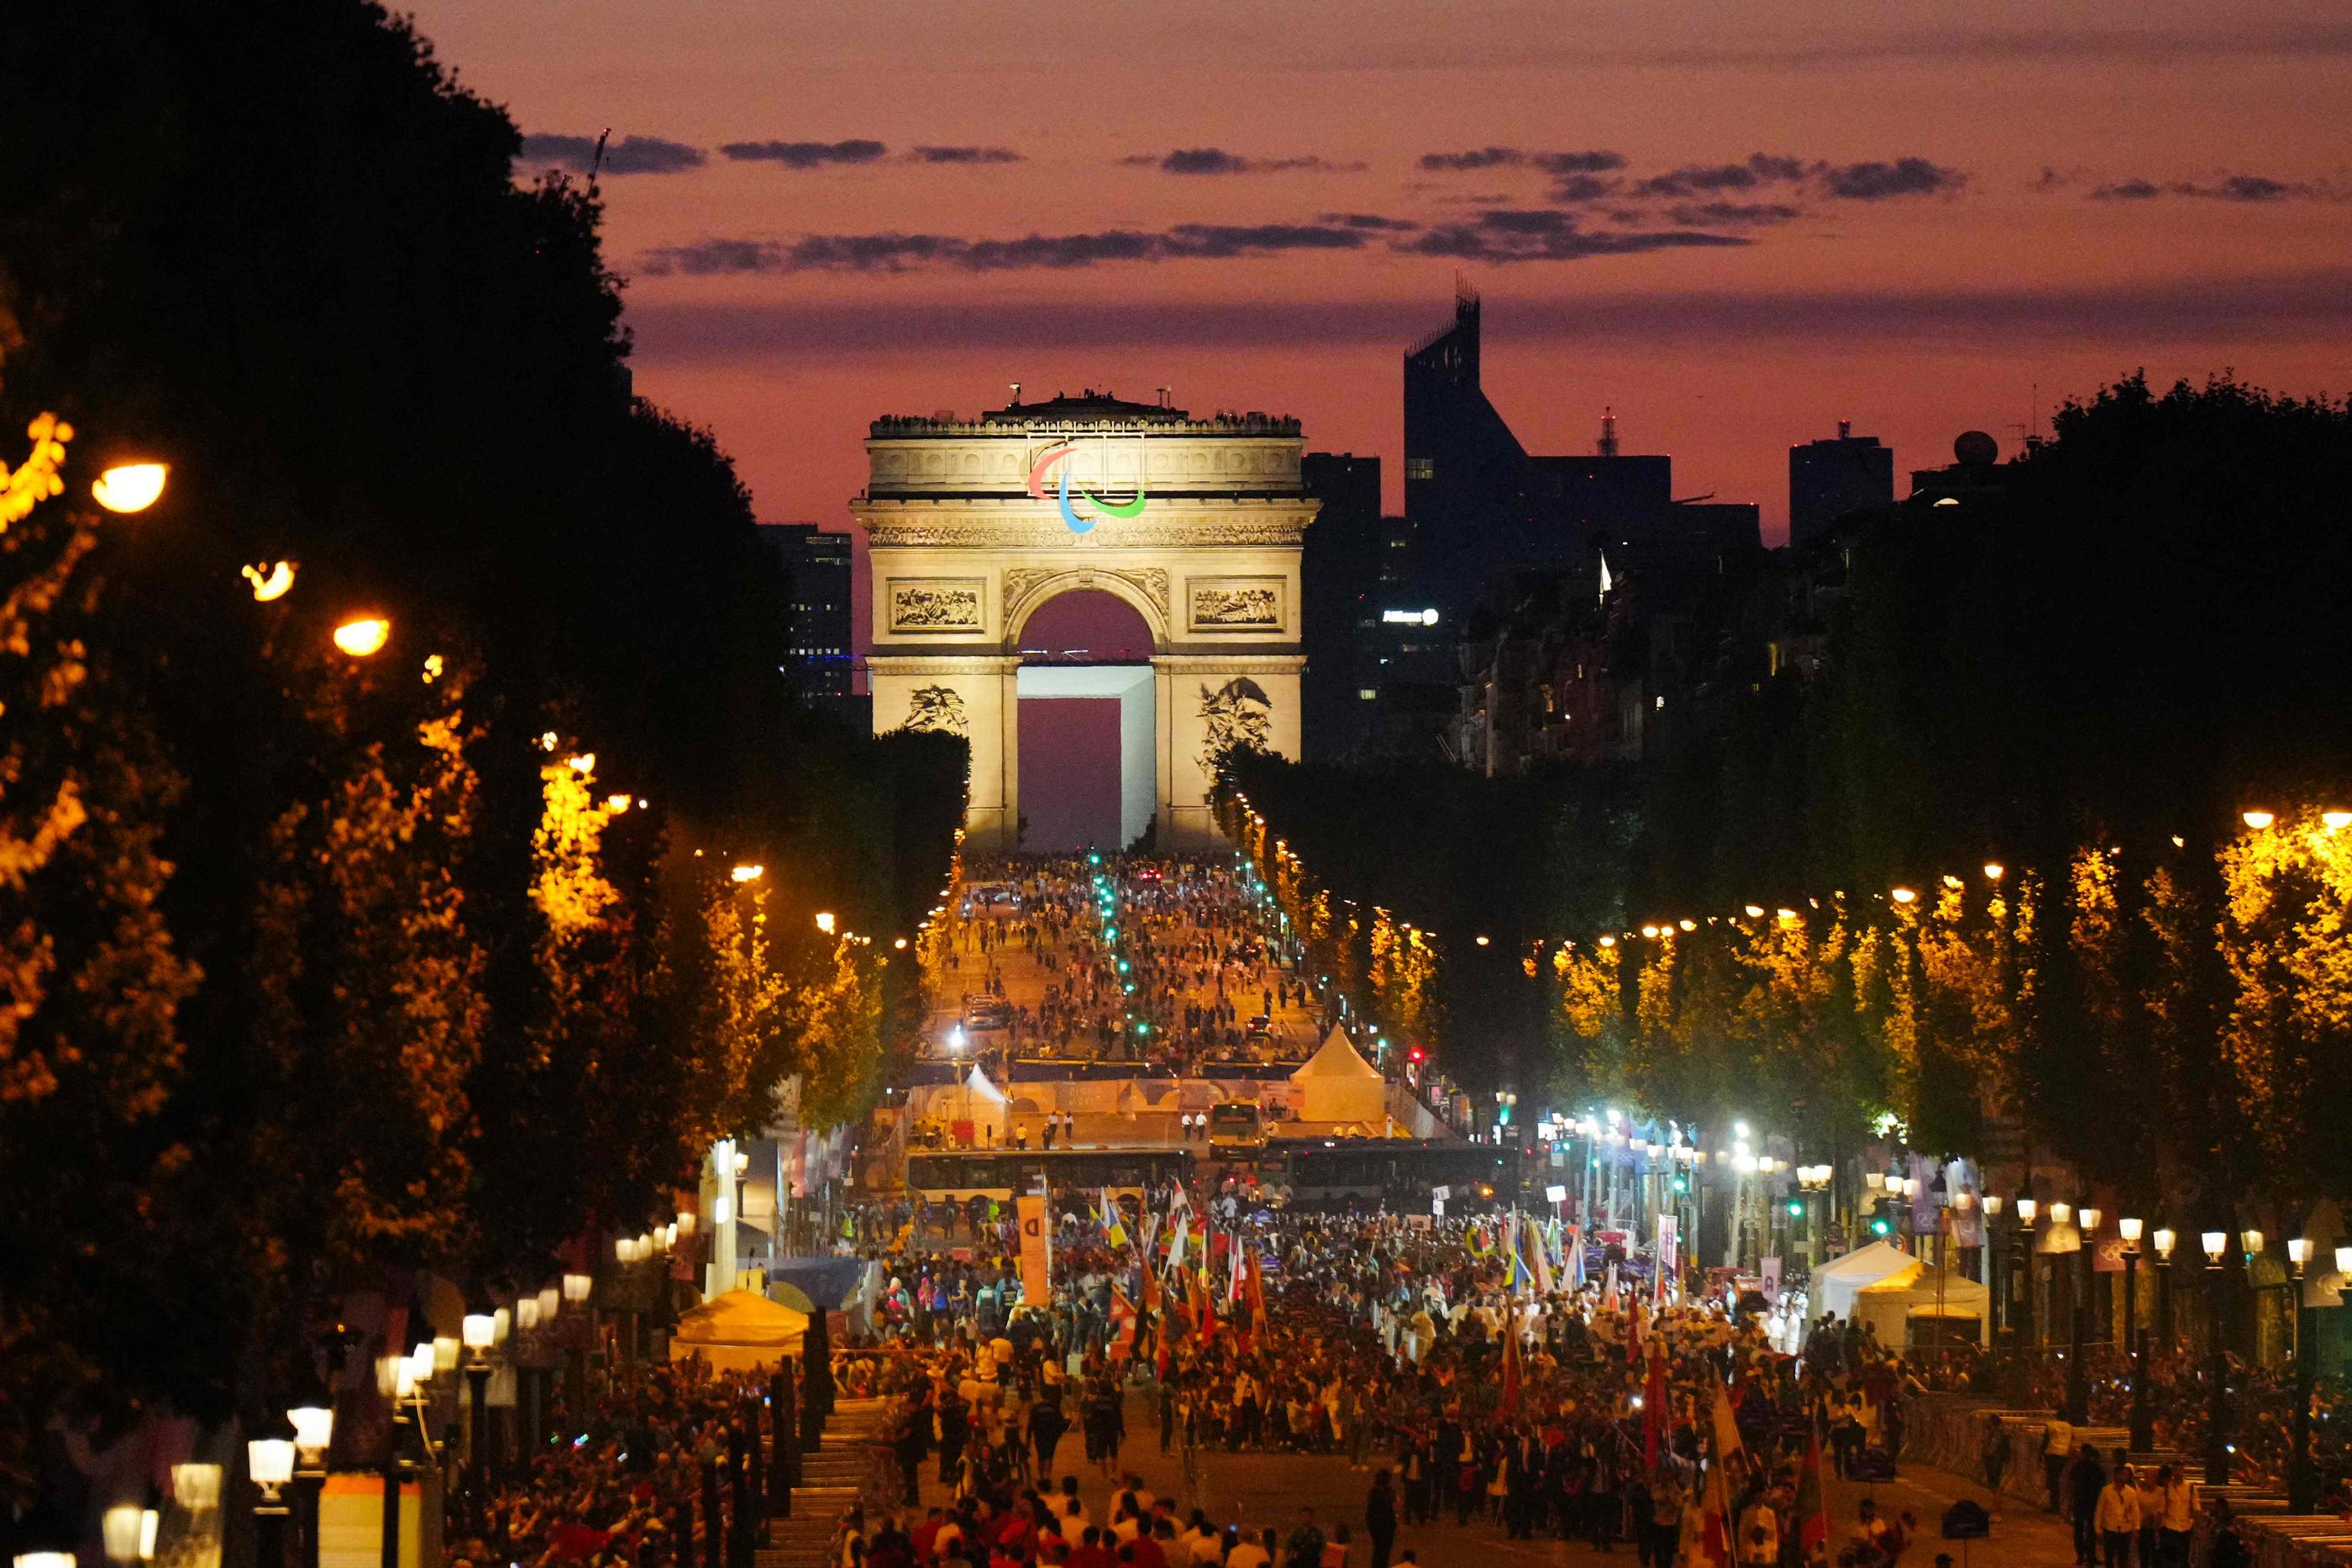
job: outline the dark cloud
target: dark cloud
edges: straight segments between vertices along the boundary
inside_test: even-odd
[[[715,239],[656,250],[642,257],[641,269],[649,276],[812,272],[896,273],[934,266],[976,272],[1075,268],[1107,263],[1236,258],[1301,250],[1340,251],[1364,248],[1370,230],[1344,223],[1240,225],[1179,224],[1162,231],[1117,230],[1059,235],[1034,235],[1004,240],[887,232],[866,235],[810,235],[795,240]]]
[[[1543,343],[1709,346],[1734,343],[1952,345],[1975,353],[1990,342],[2042,349],[2058,342],[2116,355],[2119,366],[2139,362],[2154,344],[2301,344],[2352,331],[2352,266],[2275,275],[2197,277],[2158,283],[1960,291],[1622,289],[1514,294],[1510,319],[1514,340]],[[717,365],[869,352],[946,342],[967,348],[1041,349],[1214,348],[1240,350],[1403,344],[1426,322],[1425,298],[1282,301],[1223,298],[1189,302],[1125,298],[1000,302],[976,311],[967,299],[862,296],[832,300],[708,301],[634,298],[630,311],[640,365]],[[2179,365],[2187,373],[2216,361],[2201,348]]]
[[[1798,159],[1759,152],[1741,162],[1686,166],[1640,180],[1633,188],[1633,194],[1681,198],[1727,191],[1750,191],[1773,183],[1791,184],[1803,181],[1810,167]]]
[[[1701,204],[1686,204],[1671,208],[1666,215],[1673,224],[1686,227],[1729,225],[1767,225],[1792,221],[1803,215],[1802,209],[1782,203],[1746,204],[1717,201]]]
[[[721,145],[720,152],[730,161],[773,162],[796,171],[826,166],[870,163],[884,158],[887,150],[884,143],[868,139],[852,139],[831,142],[772,141],[731,142]]]
[[[911,161],[930,164],[957,165],[1003,164],[1024,162],[1024,155],[1013,150],[1000,147],[951,145],[948,146],[917,145],[908,155]]]
[[[1165,155],[1132,154],[1118,160],[1123,166],[1155,166],[1164,172],[1181,175],[1213,175],[1296,172],[1362,172],[1364,163],[1337,163],[1314,155],[1268,159],[1246,157],[1218,147],[1173,150]]]
[[[1459,152],[1424,153],[1418,161],[1419,169],[1432,172],[1472,171],[1502,167],[1531,166],[1555,175],[1609,172],[1625,168],[1626,161],[1622,154],[1610,151],[1532,152],[1521,149],[1491,145],[1484,148]]]
[[[1528,260],[1576,260],[1592,256],[1634,254],[1671,248],[1744,246],[1751,242],[1739,236],[1696,231],[1585,230],[1573,215],[1552,210],[1500,210],[1482,214],[1475,222],[1439,225],[1394,247],[1402,252],[1498,263]]]
[[[702,166],[708,159],[702,149],[664,139],[630,135],[607,143],[600,172],[612,175],[661,174],[688,172]],[[586,175],[593,165],[597,138],[557,133],[538,133],[523,136],[520,157],[526,165],[538,168],[559,168]]]
[[[1621,153],[1604,150],[1543,152],[1531,155],[1531,162],[1544,172],[1557,175],[1607,172],[1624,169],[1627,161]]]
[[[2298,201],[2344,201],[2344,193],[2325,182],[2289,182],[2261,175],[2228,174],[2210,182],[2179,181],[2162,184],[2139,177],[2102,183],[2087,193],[2089,199],[2107,201],[2147,201],[2168,195],[2257,204]]]
[[[1838,198],[1870,201],[1911,195],[1955,193],[1966,182],[1966,174],[1919,157],[1904,157],[1892,162],[1868,162],[1822,168],[1822,181],[1828,194]]]
[[[1418,167],[1424,172],[1436,172],[1480,170],[1521,165],[1527,161],[1527,154],[1520,149],[1489,146],[1486,148],[1455,152],[1432,152],[1422,155],[1418,161]]]
[[[1318,224],[1362,230],[1408,232],[1419,229],[1422,225],[1412,221],[1367,214],[1347,213],[1327,213],[1317,215]]]
[[[1622,182],[1613,179],[1605,179],[1591,174],[1575,174],[1560,180],[1550,193],[1551,201],[1562,204],[1577,204],[1607,199],[1619,193]]]

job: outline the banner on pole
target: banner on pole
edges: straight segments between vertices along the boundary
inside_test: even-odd
[[[1024,1301],[1027,1305],[1041,1309],[1051,1301],[1050,1274],[1051,1228],[1047,1216],[1047,1200],[1044,1195],[1024,1195],[1015,1199],[1019,1235],[1019,1262]]]

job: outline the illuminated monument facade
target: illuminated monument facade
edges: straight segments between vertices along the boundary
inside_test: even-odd
[[[873,640],[870,675],[875,729],[950,728],[972,747],[967,831],[974,846],[1014,848],[1019,817],[1018,697],[1115,696],[1122,703],[1121,833],[1130,840],[1155,820],[1162,846],[1201,846],[1215,838],[1205,801],[1218,752],[1242,742],[1295,758],[1299,749],[1300,542],[1318,504],[1301,491],[1298,422],[1254,413],[1192,419],[1182,410],[1089,393],[992,410],[977,417],[883,417],[870,427],[868,488],[851,508],[869,535]],[[1023,662],[1023,632],[1035,611],[1062,594],[1087,589],[1112,593],[1138,613],[1152,639],[1150,664],[1076,666]]]

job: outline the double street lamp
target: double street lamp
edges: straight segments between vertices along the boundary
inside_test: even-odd
[[[2129,1418],[2129,1447],[2132,1452],[2145,1454],[2153,1448],[2152,1416],[2147,1404],[2144,1342],[2137,1322],[2136,1281],[2145,1220],[2126,1215],[2117,1219],[2126,1279],[2125,1349],[2131,1379],[2132,1392]],[[2170,1236],[2168,1231],[2158,1231],[2159,1239]]]
[[[2227,1359],[2223,1328],[2224,1309],[2222,1260],[2230,1239],[2225,1230],[2208,1230],[2200,1237],[2206,1256],[2209,1299],[2207,1485],[2228,1485],[2231,1479],[2232,1446],[2228,1432]],[[2249,1236],[2258,1248],[2259,1232],[2248,1232]]]

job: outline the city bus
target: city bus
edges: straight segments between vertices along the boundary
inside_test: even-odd
[[[1143,1197],[1150,1186],[1192,1175],[1192,1155],[1181,1147],[1150,1148],[910,1151],[907,1158],[907,1192],[928,1202],[965,1201],[975,1196],[1004,1201],[1046,1185],[1097,1195],[1106,1186],[1117,1197]]]
[[[1261,1146],[1265,1141],[1262,1109],[1255,1101],[1230,1100],[1216,1104],[1208,1113],[1208,1141],[1213,1154],[1235,1154]]]
[[[1276,1139],[1269,1140],[1256,1156],[1255,1170],[1262,1186],[1287,1190],[1292,1204],[1309,1207],[1384,1205],[1398,1212],[1427,1212],[1436,1188],[1447,1188],[1447,1213],[1480,1212],[1510,1206],[1519,1197],[1519,1163],[1508,1150],[1457,1142],[1391,1139]]]

